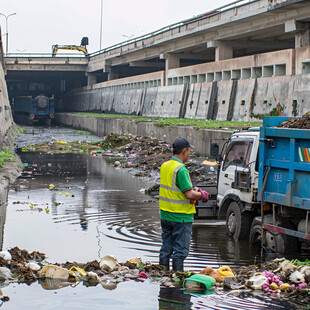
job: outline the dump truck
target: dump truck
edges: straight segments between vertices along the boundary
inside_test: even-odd
[[[235,132],[225,144],[220,155],[218,142],[211,143],[211,155],[216,156],[219,163],[216,194],[212,195],[216,199],[204,210],[203,206],[197,206],[198,216],[203,211],[225,219],[227,233],[236,240],[247,238],[252,245],[259,245],[274,252],[283,254],[296,251],[302,240],[305,244],[310,242],[310,225],[309,221],[310,199],[310,130],[306,129],[280,128],[279,125],[288,119],[288,117],[265,117],[261,128],[250,128],[246,131]]]
[[[20,122],[31,125],[39,122],[50,123],[52,119],[54,119],[55,110],[54,109],[54,96],[50,97],[41,94],[35,97],[31,96],[18,96],[11,99],[14,120],[17,122]]]

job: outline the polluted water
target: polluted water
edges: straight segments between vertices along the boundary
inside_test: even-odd
[[[132,172],[111,165],[108,159],[102,156],[95,157],[83,154],[57,154],[26,151],[19,155],[25,166],[24,172],[9,189],[7,203],[1,206],[1,234],[2,250],[6,251],[15,247],[31,252],[36,251],[46,254],[44,264],[63,264],[67,262],[84,263],[107,258],[106,264],[114,266],[112,256],[119,262],[125,262],[131,259],[140,258],[142,262],[158,263],[158,255],[161,242],[161,235],[158,202],[154,197],[146,195],[140,190],[154,185],[154,179],[146,177],[136,177]],[[250,309],[297,309],[296,305],[286,301],[245,290],[235,295],[220,289],[211,289],[202,294],[183,290],[182,285],[166,287],[161,277],[151,278],[146,275],[143,279],[135,277],[127,278],[119,282],[110,278],[110,283],[86,285],[78,273],[74,282],[51,279],[34,281],[30,284],[19,284],[15,282],[0,282],[2,293],[8,300],[2,300],[4,309],[171,309]],[[209,266],[216,269],[222,266],[238,267],[264,260],[257,251],[251,250],[246,242],[237,243],[227,238],[224,225],[216,225],[194,226],[189,256],[185,262],[185,269],[198,272]],[[26,127],[24,133],[16,139],[16,147],[20,149],[29,145],[57,140],[66,142],[82,140],[89,142],[99,141],[104,138],[75,132],[67,128],[50,128]]]

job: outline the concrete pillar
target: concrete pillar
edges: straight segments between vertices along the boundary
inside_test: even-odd
[[[294,20],[289,20],[285,22],[285,32],[287,33],[291,32],[295,33],[295,48],[310,46],[310,23],[306,22],[302,22]]]
[[[108,81],[116,79],[118,79],[119,76],[118,73],[116,73],[111,70],[112,71],[108,72]]]
[[[233,58],[233,47],[228,44],[227,44],[223,42],[218,42],[216,47],[215,48],[215,61],[226,60],[224,59],[229,59]]]
[[[180,57],[178,55],[174,54],[166,54],[165,57],[165,69],[167,70],[177,68],[181,67],[180,66]]]
[[[165,59],[165,77],[166,77],[164,81],[165,81],[165,85],[162,86],[168,85],[167,82],[168,71],[171,69],[178,68],[180,67],[180,58],[178,55],[170,53],[166,53],[168,54],[160,54],[160,59]]]
[[[306,46],[310,46],[310,29],[308,29],[306,30],[301,32],[297,32],[295,35],[295,48],[306,47]]]
[[[87,77],[87,86],[90,86],[97,83],[97,78],[95,74],[93,73],[88,72],[86,73]]]
[[[119,78],[118,77],[118,73],[114,72],[113,73],[113,69],[111,65],[105,65],[103,71],[103,72],[108,73],[108,78],[107,80],[109,81],[115,79]]]

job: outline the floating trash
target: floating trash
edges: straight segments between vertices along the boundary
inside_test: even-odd
[[[12,260],[12,257],[10,252],[6,251],[1,251],[0,253],[0,257],[8,261]]]
[[[41,269],[41,266],[38,264],[34,262],[30,262],[28,263],[24,266],[34,271],[37,271]]]
[[[101,260],[99,264],[101,269],[106,271],[110,272],[116,269],[119,265],[119,264],[115,256],[109,255],[105,255]]]
[[[226,266],[224,266],[220,267],[218,270],[217,268],[217,272],[221,275],[222,280],[225,277],[229,276],[232,277],[234,276],[234,274],[231,270],[230,267]]]
[[[204,291],[204,290],[212,288],[216,283],[216,280],[212,277],[202,274],[196,274],[194,275],[193,275],[188,278],[184,279],[183,283],[183,287],[187,290],[191,292]]]
[[[44,266],[40,271],[39,269],[38,274],[39,278],[51,278],[67,280],[70,278],[68,277],[72,277],[76,278],[76,276],[73,272],[61,267],[52,265],[46,265],[48,266]]]
[[[246,281],[245,285],[248,287],[250,287],[255,290],[262,290],[263,286],[266,282],[267,281],[267,277],[262,273],[255,273],[251,278]]]

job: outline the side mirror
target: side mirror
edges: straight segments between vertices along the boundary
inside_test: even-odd
[[[217,157],[219,154],[219,144],[214,142],[211,143],[210,151],[210,155],[214,157]]]

